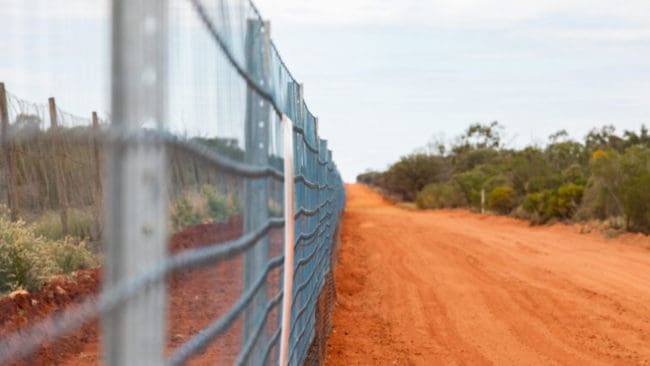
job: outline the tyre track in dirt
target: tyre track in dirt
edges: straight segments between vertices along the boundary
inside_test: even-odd
[[[650,365],[650,238],[638,235],[625,235],[616,239],[605,239],[600,233],[580,234],[578,227],[562,225],[532,228],[526,223],[509,218],[474,214],[462,210],[410,211],[394,207],[366,187],[351,184],[348,188],[348,205],[345,213],[340,258],[336,274],[338,306],[334,316],[334,330],[328,344],[328,365],[363,365],[378,364],[401,365],[520,365]]]

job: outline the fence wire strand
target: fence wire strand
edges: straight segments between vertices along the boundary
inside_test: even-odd
[[[110,314],[119,314],[156,286],[166,282],[169,313],[165,345],[167,365],[179,365],[191,360],[241,365],[278,364],[282,316],[290,317],[289,365],[321,364],[335,300],[333,265],[340,216],[345,205],[345,190],[327,143],[318,136],[318,121],[304,102],[302,85],[294,78],[269,35],[271,29],[253,2],[246,0],[169,0],[168,58],[169,108],[169,125],[159,128],[145,119],[135,129],[89,112],[85,118],[64,111],[53,99],[46,103],[32,103],[6,92],[8,119],[2,137],[4,151],[11,155],[0,162],[0,202],[35,228],[47,221],[62,231],[60,240],[94,243],[92,250],[100,259],[108,248],[105,240],[106,200],[120,200],[111,195],[111,170],[105,167],[105,154],[138,150],[163,152],[169,180],[164,193],[168,197],[167,228],[169,238],[166,258],[144,265],[141,269],[47,317],[0,338],[0,364],[33,358],[44,344],[50,344]],[[284,115],[293,121],[294,177],[285,177],[281,122]],[[284,210],[282,184],[287,181],[294,185],[294,238],[283,238]],[[293,293],[283,294],[282,274],[285,242],[295,247]],[[207,306],[200,323],[196,313],[192,323],[201,325],[192,332],[173,320],[176,312],[189,308],[183,301],[192,306]],[[283,295],[292,297],[291,314],[280,314]],[[213,284],[202,293],[184,293],[205,284],[206,277]]]

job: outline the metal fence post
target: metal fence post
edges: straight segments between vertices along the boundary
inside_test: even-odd
[[[146,138],[147,130],[162,130],[166,124],[167,0],[113,0],[112,50],[112,117],[107,164],[106,199],[105,261],[104,288],[109,288],[164,260],[166,255],[167,223],[166,155],[163,143]],[[148,365],[160,365],[164,363],[164,347],[166,338],[165,295],[165,281],[150,286],[102,317],[103,349],[106,364],[111,366]]]
[[[294,182],[295,186],[295,204],[298,209],[306,208],[305,194],[306,190],[304,183],[295,184],[295,176],[303,176],[306,174],[305,165],[305,147],[304,136],[294,131],[294,159],[295,175],[291,178]],[[295,98],[297,121],[293,121],[305,131],[306,111],[304,103],[304,85],[298,83]],[[294,245],[296,245],[295,252],[295,257],[300,259],[304,257],[304,245],[297,248],[298,239],[302,233],[306,232],[306,219],[305,215],[301,215],[295,222],[295,226]],[[288,361],[290,363],[296,352],[297,339],[296,334],[292,333],[289,336],[289,350]],[[297,269],[294,264],[294,281],[301,284],[305,278],[305,272],[304,267]],[[303,304],[303,292],[295,294],[292,303],[292,308],[299,309]],[[290,315],[291,323],[291,329],[299,329],[297,322],[297,311],[292,311]]]
[[[280,349],[280,365],[288,365],[289,339],[291,327],[291,313],[293,296],[294,256],[294,249],[295,241],[294,239],[295,231],[294,183],[293,179],[294,173],[294,161],[293,156],[294,152],[293,141],[293,122],[285,116],[283,118],[284,154],[284,174],[285,178],[284,187],[285,232],[284,230],[285,249],[283,289],[283,295]]]
[[[13,144],[9,135],[10,124],[8,110],[8,100],[4,83],[0,83],[0,114],[2,149],[5,156],[6,171],[6,175],[5,179],[7,187],[7,201],[12,221],[17,221],[19,214],[19,207],[16,180],[16,168],[13,153],[14,153]]]
[[[255,91],[249,88],[247,92],[247,99],[245,129],[245,161],[250,164],[260,166],[269,166],[269,131],[272,111],[270,103],[261,98]],[[246,36],[246,67],[249,75],[266,89],[269,84],[270,74],[270,22],[255,20],[248,20]],[[269,217],[268,203],[269,195],[269,188],[268,179],[246,180],[245,191],[244,232],[250,232],[258,229],[266,223]],[[264,269],[269,258],[269,248],[268,237],[264,237],[244,255],[244,290],[252,287],[258,277],[264,273]],[[267,301],[267,286],[263,285],[256,293],[243,315],[243,340],[244,344],[254,335],[256,326],[263,316]],[[257,341],[251,351],[248,363],[252,365],[260,365],[263,361],[264,346],[266,342],[265,333]]]

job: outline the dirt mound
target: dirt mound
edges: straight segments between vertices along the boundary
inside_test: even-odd
[[[99,269],[77,271],[69,276],[57,276],[50,278],[40,291],[32,293],[24,291],[18,291],[7,297],[0,299],[0,336],[5,336],[26,328],[30,325],[47,318],[71,306],[78,304],[86,298],[96,293],[99,286],[100,278]],[[51,364],[79,351],[84,343],[96,341],[97,323],[93,322],[84,326],[78,331],[55,342],[42,345],[37,353],[16,365],[39,365]]]
[[[234,284],[241,282],[241,261],[232,261],[229,265],[184,272],[174,275],[168,283],[169,302],[168,311],[169,317],[168,324],[170,337],[168,345],[169,352],[195,334],[217,315],[223,313],[225,306],[229,304],[228,298],[239,296]],[[24,330],[29,326],[79,304],[85,299],[97,294],[101,287],[101,269],[79,271],[67,276],[61,275],[50,278],[40,291],[29,293],[20,290],[5,298],[0,298],[0,337]],[[78,330],[52,343],[42,345],[36,353],[30,357],[15,363],[17,365],[93,365],[99,362],[99,348],[98,321],[94,320]],[[190,227],[174,235],[169,242],[170,253],[177,253],[189,249],[229,241],[242,235],[242,218],[238,218],[228,223],[219,224],[215,223],[203,224]]]

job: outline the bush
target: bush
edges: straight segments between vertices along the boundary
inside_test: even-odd
[[[480,209],[482,191],[488,192],[488,207],[497,212],[531,220],[534,223],[545,223],[554,220],[606,220],[614,218],[629,231],[650,233],[650,135],[648,128],[642,126],[639,132],[629,131],[617,134],[613,126],[606,126],[591,131],[582,143],[571,139],[565,130],[551,135],[545,147],[534,145],[519,149],[505,148],[501,143],[501,127],[497,122],[490,124],[473,124],[460,136],[448,144],[439,140],[434,141],[427,147],[435,154],[417,153],[403,157],[384,173],[369,171],[358,176],[357,181],[368,184],[379,181],[385,193],[408,200],[415,199],[417,206],[422,208],[465,207],[474,210]]]
[[[462,193],[456,186],[449,184],[437,184],[433,183],[426,186],[423,190],[419,192],[416,198],[416,204],[418,208],[423,209],[455,208],[464,205],[464,198]]]
[[[650,172],[640,176],[634,177],[627,182],[626,189],[623,193],[622,198],[625,209],[624,209],[627,219],[627,229],[646,233],[650,233]]]
[[[185,192],[172,204],[171,223],[174,231],[179,231],[185,228],[207,222],[216,222],[218,223],[227,222],[241,213],[241,209],[237,197],[233,194],[226,197],[219,194],[213,186],[205,185],[201,188],[201,193],[191,192]]]
[[[543,151],[535,147],[528,147],[522,150],[514,152],[508,161],[506,168],[510,177],[511,185],[516,192],[521,196],[531,193],[541,191],[555,185],[553,170],[548,161]]]
[[[476,208],[480,208],[481,202],[481,191],[489,178],[489,174],[479,167],[478,168],[465,172],[456,174],[452,176],[452,182],[458,187],[459,191],[463,193],[464,201],[471,207]]]
[[[6,214],[0,214],[0,292],[4,293],[18,289],[24,289],[31,291],[38,289],[47,277],[53,275],[61,273],[69,273],[79,269],[92,267],[97,264],[96,258],[87,250],[83,244],[74,244],[70,241],[55,241],[36,234],[33,226],[27,225],[24,221],[11,222]]]
[[[368,171],[364,173],[357,176],[357,182],[371,186],[381,186],[383,177],[383,173],[374,171]]]
[[[619,196],[621,190],[623,185],[623,174],[621,170],[620,159],[620,155],[614,151],[597,150],[593,152],[590,167],[592,174],[587,183],[581,206],[577,213],[577,217],[583,219],[596,218],[601,220],[605,220],[609,217],[615,217],[624,215],[624,208]]]
[[[577,210],[580,204],[585,190],[584,186],[575,184],[569,184],[559,187],[555,196],[554,206],[552,209],[555,217],[566,219],[572,218]]]
[[[208,214],[211,219],[216,222],[224,222],[228,221],[229,217],[229,212],[228,205],[225,199],[218,195],[216,193],[212,187],[205,185],[202,190],[203,194],[207,200]]]
[[[219,195],[212,186],[204,185],[202,189],[203,195],[207,201],[208,216],[215,222],[226,222],[230,220],[241,213],[241,209],[237,198],[234,194],[226,197]]]
[[[623,176],[622,184],[619,193],[619,198],[622,203],[627,221],[627,229],[641,232],[650,233],[650,148],[639,146],[635,146],[626,150],[624,154],[621,158],[621,168]]]
[[[429,183],[438,183],[447,180],[449,172],[449,166],[443,157],[424,154],[414,154],[403,157],[396,163],[391,166],[388,171],[383,174],[382,187],[393,193],[402,197],[402,199],[410,201],[415,200],[417,194]]]
[[[541,192],[537,192],[535,193],[531,193],[526,196],[522,204],[523,209],[530,214],[543,214],[545,207],[545,194]]]
[[[491,191],[488,196],[488,207],[493,210],[501,214],[508,214],[517,206],[516,195],[512,187],[506,186],[498,186]]]
[[[95,267],[98,263],[97,258],[89,251],[87,249],[83,241],[76,244],[68,240],[62,242],[57,245],[52,246],[52,255],[57,266],[60,271],[66,274],[68,274],[80,269],[90,268]]]
[[[173,206],[172,211],[171,217],[173,225],[175,231],[179,231],[187,227],[188,227],[200,224],[202,220],[201,214],[196,211],[194,207],[191,203],[189,198],[187,194],[183,194],[182,196],[177,199]]]
[[[584,176],[583,169],[579,164],[573,164],[565,169],[562,173],[562,177],[564,182],[568,183],[572,183],[583,186],[587,184]]]
[[[602,219],[614,216],[625,215],[626,229],[650,233],[650,180],[650,148],[638,145],[628,148],[622,155],[613,150],[606,151],[598,150],[594,151],[591,165],[592,175],[586,195],[590,198],[581,209],[581,216],[595,216]]]
[[[68,212],[68,224],[69,236],[79,239],[84,239],[97,238],[99,234],[93,232],[96,225],[92,210],[70,209]],[[34,223],[35,234],[45,237],[52,240],[64,240],[60,214],[58,211],[45,211]]]
[[[568,184],[560,187],[556,190],[546,190],[542,192],[531,193],[526,196],[522,204],[525,211],[536,216],[541,222],[545,222],[552,218],[563,219],[571,219],[577,212],[583,197],[585,190],[585,186],[574,184]]]

